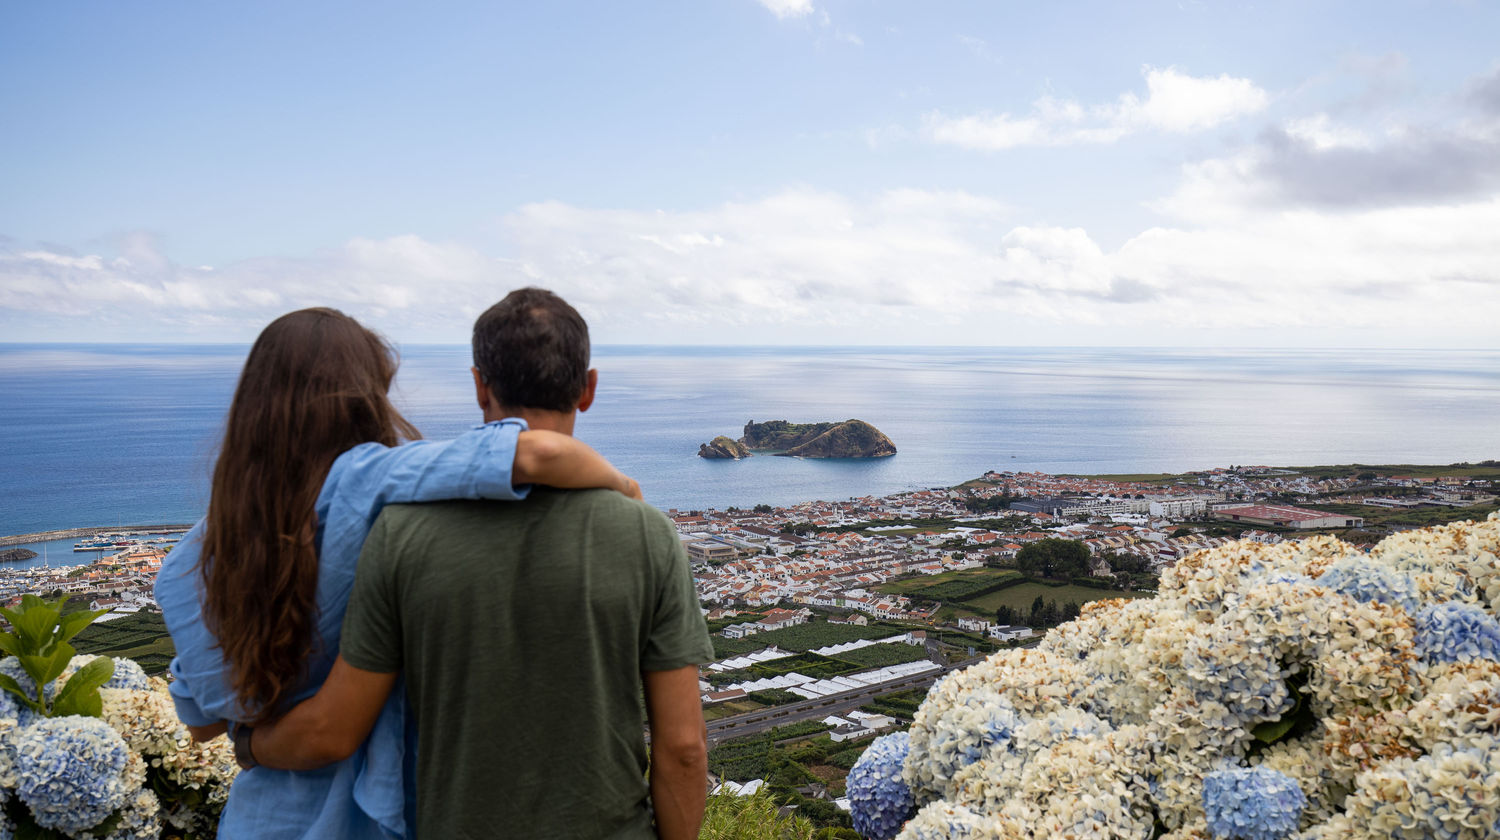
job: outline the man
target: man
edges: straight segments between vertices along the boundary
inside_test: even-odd
[[[608,491],[560,491],[537,487],[523,503],[453,502],[387,507],[365,543],[343,628],[340,655],[321,691],[272,725],[238,733],[235,747],[243,760],[288,769],[311,769],[355,751],[402,673],[420,739],[416,764],[416,835],[423,838],[536,837],[696,838],[705,802],[706,744],[696,666],[713,658],[686,557],[668,520],[649,506]],[[572,434],[577,414],[593,403],[598,373],[590,368],[587,327],[575,309],[548,291],[521,288],[480,316],[473,337],[476,395],[486,421],[519,416],[532,427]],[[643,691],[652,744],[648,787],[641,701]]]

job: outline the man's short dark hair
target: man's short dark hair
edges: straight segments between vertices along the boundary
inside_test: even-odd
[[[591,348],[586,323],[575,309],[550,291],[529,287],[515,290],[481,315],[475,323],[472,341],[474,364],[501,407],[520,409],[528,408],[567,412],[575,408],[586,387]]]

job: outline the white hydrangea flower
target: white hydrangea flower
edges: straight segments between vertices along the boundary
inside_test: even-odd
[[[1157,599],[1099,602],[1050,634],[1036,650],[1006,650],[935,685],[915,717],[903,776],[921,807],[901,838],[1099,839],[1150,836],[1160,822],[1165,840],[1210,840],[1203,799],[1206,775],[1233,768],[1260,768],[1306,797],[1298,840],[1369,840],[1393,837],[1493,838],[1500,835],[1500,663],[1486,658],[1434,664],[1419,657],[1413,610],[1451,602],[1478,606],[1495,616],[1500,599],[1500,517],[1398,534],[1364,554],[1330,536],[1273,545],[1244,542],[1198,552],[1165,572]],[[1216,814],[1223,815],[1225,789],[1215,794]]]

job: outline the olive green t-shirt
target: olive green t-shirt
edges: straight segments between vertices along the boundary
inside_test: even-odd
[[[387,506],[365,543],[343,628],[341,654],[354,667],[381,673],[403,671],[418,730],[416,787],[417,837],[437,840],[502,837],[652,838],[640,672],[675,669],[712,660],[712,650],[685,554],[671,524],[655,509],[612,492],[535,489],[525,501],[465,501]]]

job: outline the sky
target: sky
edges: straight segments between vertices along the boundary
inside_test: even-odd
[[[680,0],[673,2],[93,2],[0,4],[0,342],[247,342],[277,314],[310,305],[336,306],[401,343],[465,343],[474,316],[518,285],[553,288],[588,317],[596,344],[669,344],[1500,348],[1500,4],[1475,0],[1019,2],[1008,0]]]

